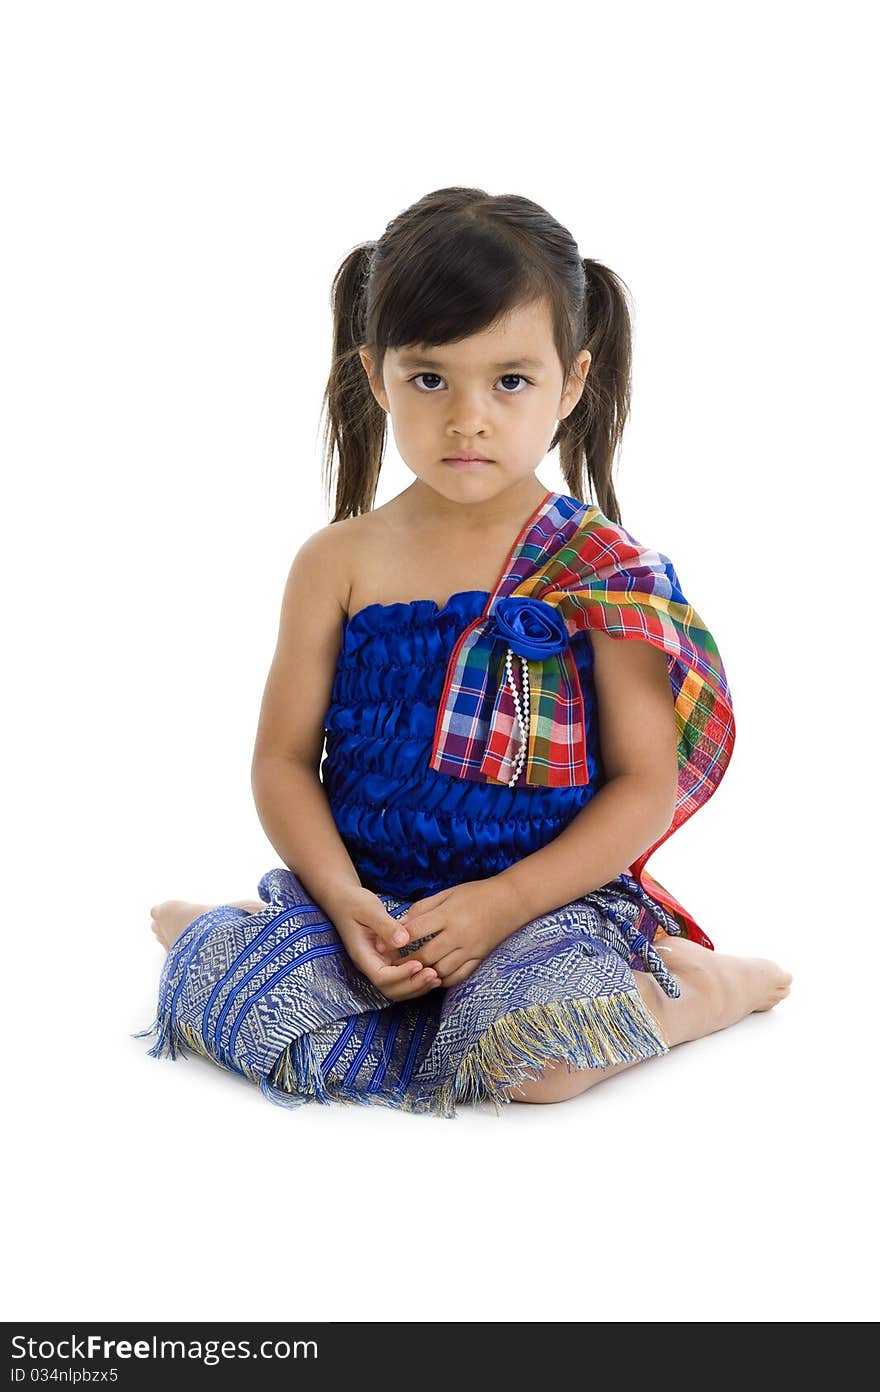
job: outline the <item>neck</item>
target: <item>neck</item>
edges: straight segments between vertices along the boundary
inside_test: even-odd
[[[501,492],[485,500],[459,502],[445,497],[418,478],[399,498],[410,508],[410,521],[414,524],[445,526],[461,531],[481,531],[493,528],[521,528],[542,501],[549,491],[533,473],[510,485]]]

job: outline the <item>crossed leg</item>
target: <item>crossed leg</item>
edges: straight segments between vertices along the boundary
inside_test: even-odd
[[[632,973],[644,1004],[661,1027],[671,1047],[728,1027],[754,1011],[767,1011],[788,995],[793,976],[771,960],[717,953],[687,939],[667,936],[654,944],[681,988],[681,997],[669,998],[651,974],[640,970]],[[569,1071],[564,1061],[547,1064],[539,1077],[507,1090],[512,1102],[547,1103],[567,1100],[640,1061]],[[187,925],[212,906],[171,900],[152,908],[152,931],[167,951]],[[259,901],[235,901],[235,905],[256,913],[267,906]]]
[[[768,1010],[789,994],[792,975],[768,959],[722,955],[684,938],[670,937],[654,944],[681,988],[680,998],[669,998],[651,973],[640,971],[633,972],[643,1003],[662,1028],[671,1047],[728,1027],[754,1011]],[[562,1102],[641,1061],[637,1060],[609,1066],[569,1070],[564,1060],[547,1065],[540,1077],[506,1091],[512,1101],[538,1103]]]
[[[155,937],[166,950],[170,950],[176,940],[194,919],[215,906],[207,904],[198,904],[187,901],[167,900],[151,908],[151,928]],[[253,913],[259,912],[268,906],[260,901],[248,900],[246,901],[230,901],[232,906],[246,909]]]

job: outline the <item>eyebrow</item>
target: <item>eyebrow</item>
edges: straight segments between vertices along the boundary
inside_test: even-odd
[[[399,364],[404,367],[413,368],[443,369],[444,365],[436,360],[423,358],[410,354],[402,354],[399,359]],[[528,357],[521,357],[505,362],[497,363],[491,366],[496,370],[510,370],[520,366],[536,369],[540,369],[545,366],[541,360]]]

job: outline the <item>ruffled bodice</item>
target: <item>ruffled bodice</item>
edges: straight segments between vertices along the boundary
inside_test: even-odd
[[[603,784],[593,679],[593,649],[586,632],[575,635],[571,644],[583,692],[589,783],[568,787],[486,784],[438,772],[429,767],[435,723],[450,654],[462,630],[482,613],[490,592],[475,590],[455,593],[442,608],[430,599],[388,605],[372,604],[342,621],[342,643],[325,723],[326,749],[320,772],[336,825],[366,888],[409,899],[423,897],[467,880],[488,878],[554,839]]]

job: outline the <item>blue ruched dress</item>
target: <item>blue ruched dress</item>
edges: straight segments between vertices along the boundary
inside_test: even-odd
[[[259,881],[262,912],[222,904],[197,918],[171,947],[162,970],[156,1021],[139,1035],[157,1033],[154,1057],[194,1051],[253,1080],[270,1100],[288,1107],[311,1101],[373,1103],[454,1118],[458,1102],[509,1103],[511,1086],[538,1075],[547,1061],[564,1060],[569,1068],[602,1067],[664,1054],[670,1045],[640,996],[633,972],[649,970],[671,997],[681,993],[653,945],[655,934],[681,930],[628,874],[511,932],[466,979],[407,1000],[390,1000],[356,967],[331,921],[289,867],[268,870]],[[345,620],[326,722],[326,751],[319,770],[335,823],[365,886],[379,896],[392,918],[400,918],[413,901],[463,882],[490,877],[554,839],[603,784],[590,641],[586,631],[571,640],[583,694],[590,782],[574,787],[487,784],[438,773],[428,763],[447,664],[458,636],[485,608],[488,591],[457,592],[441,608],[432,600],[370,605]]]
[[[448,661],[460,633],[482,613],[490,593],[473,590],[456,593],[440,609],[434,600],[368,605],[343,622],[342,643],[325,725],[327,748],[320,772],[336,825],[366,888],[413,900],[469,880],[489,878],[555,838],[604,782],[595,711],[592,646],[586,630],[571,640],[584,698],[589,784],[570,787],[488,784],[452,777],[429,768],[433,734]]]

